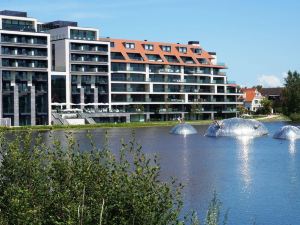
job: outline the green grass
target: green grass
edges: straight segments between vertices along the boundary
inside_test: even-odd
[[[269,122],[284,121],[290,121],[292,120],[288,117],[282,114],[278,115],[274,117],[270,118],[266,117],[263,117],[253,118],[256,119],[263,122]]]
[[[0,127],[0,130],[15,131],[25,131],[30,130],[45,131],[52,130],[85,129],[108,128],[131,128],[154,127],[158,127],[173,126],[179,123],[177,122],[179,121],[158,121],[154,122],[142,122],[120,123],[100,123],[96,124],[74,125],[52,125],[46,126],[48,125],[40,126],[31,126],[9,127],[11,128],[5,127]],[[281,114],[277,116],[272,118],[267,118],[266,116],[262,115],[256,115],[250,118],[256,119],[263,122],[288,121],[291,121],[288,117]],[[212,120],[195,120],[191,121],[185,121],[193,125],[208,125],[212,123]]]
[[[86,129],[107,128],[133,128],[150,127],[154,127],[173,126],[179,123],[177,122],[179,121],[159,121],[155,122],[142,122],[120,123],[102,123],[96,124],[74,125],[53,125],[45,126],[47,125],[41,126],[30,126],[10,127],[11,128],[5,127],[0,127],[0,130],[17,131],[38,130],[38,131],[57,130],[78,129]],[[211,123],[213,121],[209,120],[199,120],[195,121],[185,121],[188,123],[195,125],[207,125]]]

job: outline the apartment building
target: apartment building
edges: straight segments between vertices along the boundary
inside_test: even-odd
[[[53,85],[52,92],[52,109],[56,106],[62,106],[67,109],[77,108],[80,109],[88,108],[92,106],[92,108],[97,108],[102,105],[108,105],[109,101],[109,95],[108,84],[110,73],[110,63],[109,50],[110,46],[108,42],[98,41],[99,31],[98,29],[78,27],[76,22],[64,21],[53,21],[55,22],[45,23],[41,26],[43,30],[51,35],[52,65],[52,76],[51,76]]]
[[[225,72],[226,66],[217,62],[216,53],[205,51],[197,41],[191,41],[187,44],[154,42],[105,38],[99,38],[99,29],[79,27],[76,21],[57,21],[42,23],[33,18],[28,18],[26,12],[6,11],[0,11],[0,30],[1,40],[0,71],[1,75],[0,90],[0,122],[4,120],[14,126],[29,125],[88,123],[174,120],[180,117],[193,120],[227,118],[236,116],[236,108],[238,104],[243,104],[237,100],[240,95],[237,84],[228,80]]]
[[[240,95],[237,85],[233,82],[228,80],[225,72],[226,66],[217,62],[216,53],[206,51],[201,47],[197,41],[191,41],[187,44],[178,44],[131,40],[115,39],[110,39],[111,45],[111,105],[112,111],[132,113],[130,121],[159,120],[172,120],[179,117],[192,120],[204,119],[227,118],[236,116],[236,110],[237,104],[243,104],[237,100]]]
[[[50,63],[50,35],[39,31],[38,28],[38,22],[36,19],[27,17],[27,12],[20,12],[4,10],[0,12],[0,44],[1,48],[0,61],[0,118],[9,120],[9,124],[14,126],[25,125],[42,125],[49,124],[51,115],[49,106],[50,100],[50,90],[51,86],[50,79],[50,74],[51,70]]]

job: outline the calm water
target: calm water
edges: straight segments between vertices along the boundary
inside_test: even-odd
[[[258,225],[272,224],[279,225],[300,224],[300,141],[293,142],[272,139],[272,135],[285,123],[275,122],[277,123],[265,123],[271,135],[254,139],[214,138],[203,137],[207,126],[195,126],[199,133],[185,137],[168,134],[170,128],[166,127],[160,128],[142,128],[136,129],[136,135],[138,142],[142,144],[145,152],[150,153],[156,153],[160,155],[163,178],[175,176],[186,185],[184,194],[185,200],[185,211],[195,208],[203,219],[214,189],[216,190],[223,205],[223,209],[229,209],[229,224],[252,224],[255,220]],[[117,149],[120,145],[119,140],[123,138],[128,141],[132,130],[121,128],[108,129],[112,147]],[[87,131],[72,131],[79,141],[82,147],[88,144],[86,137]],[[91,130],[97,144],[102,145],[105,129]],[[55,131],[53,135],[63,140],[65,136],[62,131]],[[49,139],[48,134],[44,133],[45,142]]]

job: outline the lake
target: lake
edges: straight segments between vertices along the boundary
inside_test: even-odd
[[[272,139],[273,133],[286,124],[282,122],[265,123],[270,135],[253,139],[238,139],[227,137],[211,138],[202,136],[208,126],[194,126],[198,131],[197,135],[182,136],[168,134],[170,127],[137,128],[135,131],[137,140],[143,146],[143,150],[148,153],[159,153],[163,178],[174,176],[185,184],[184,194],[185,204],[184,213],[194,208],[203,219],[215,189],[218,194],[224,211],[229,210],[229,216],[228,223],[242,225],[255,223],[261,225],[274,224],[279,225],[300,224],[300,141],[292,142],[285,140]],[[128,141],[133,130],[124,128],[113,128],[111,129],[96,129],[90,131],[97,145],[102,146],[105,130],[109,133],[112,149],[119,149],[121,137]],[[83,149],[89,142],[86,137],[88,131],[84,130],[72,131]],[[52,135],[64,141],[65,136],[64,131],[51,131]],[[50,139],[47,132],[42,135],[47,143]]]

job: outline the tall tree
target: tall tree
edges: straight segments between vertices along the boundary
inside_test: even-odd
[[[283,92],[283,112],[285,115],[289,115],[292,113],[300,113],[300,75],[297,71],[291,72],[293,71],[289,71],[286,78],[285,79],[285,86]]]

